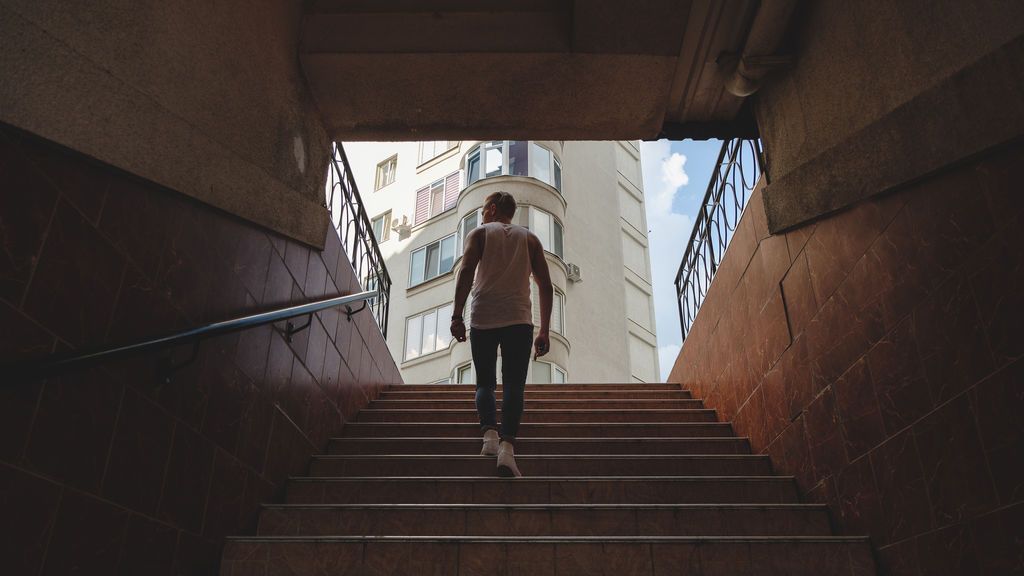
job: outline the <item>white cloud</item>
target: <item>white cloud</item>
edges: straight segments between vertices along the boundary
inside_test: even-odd
[[[675,275],[685,246],[693,227],[691,216],[673,211],[673,205],[677,192],[690,181],[685,169],[686,155],[671,151],[671,141],[642,142],[641,155],[649,233],[649,239],[656,322],[659,345],[659,362],[662,381],[667,378],[681,347],[681,337],[674,286]]]
[[[687,159],[685,155],[678,153],[674,153],[662,161],[662,179],[676,189],[689,183],[689,178],[684,169],[685,164]]]

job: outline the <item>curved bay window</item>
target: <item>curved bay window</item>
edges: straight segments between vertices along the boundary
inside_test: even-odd
[[[557,157],[548,149],[535,143],[526,141],[489,141],[480,144],[467,155],[466,166],[466,186],[471,185],[478,180],[503,175],[526,176],[538,179],[553,187],[561,192],[561,164]]]
[[[538,236],[545,250],[554,254],[564,260],[564,232],[562,223],[555,217],[548,212],[532,206],[520,206],[511,222],[524,226]],[[481,225],[483,221],[482,208],[478,208],[460,221],[457,234],[458,242],[456,250],[459,255],[463,254],[466,236],[475,228]]]
[[[527,379],[527,383],[544,384],[563,384],[567,382],[567,371],[553,362],[532,361]],[[458,384],[476,384],[474,365],[470,362],[456,367],[453,378],[448,379]],[[500,384],[502,379],[501,370],[501,360],[500,355],[497,359],[496,372],[496,380]]]

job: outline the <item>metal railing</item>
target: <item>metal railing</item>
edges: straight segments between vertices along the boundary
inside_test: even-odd
[[[352,315],[363,310],[364,306],[353,310],[351,305],[360,302],[366,302],[377,297],[377,291],[368,291],[349,295],[322,299],[313,302],[235,318],[133,343],[55,355],[39,361],[11,364],[2,367],[2,372],[14,382],[43,378],[77,368],[83,368],[105,361],[142,354],[146,352],[168,349],[187,344],[194,345],[189,359],[175,364],[165,357],[157,368],[159,378],[168,382],[172,373],[194,361],[197,356],[200,342],[221,335],[303,316],[308,316],[306,324],[295,326],[289,321],[281,331],[289,342],[293,335],[309,327],[313,314],[327,309],[345,306],[345,315],[350,319]]]
[[[685,340],[740,220],[747,201],[763,172],[762,153],[759,140],[734,139],[724,142],[698,214],[695,220],[694,227],[676,276],[675,281],[682,336]]]
[[[374,316],[385,338],[387,334],[391,280],[372,229],[370,221],[355,183],[347,157],[341,144],[334,142],[332,146],[331,163],[326,194],[326,204],[333,224],[340,238],[343,250],[348,254],[357,279],[365,290],[378,292],[378,296],[368,301]]]

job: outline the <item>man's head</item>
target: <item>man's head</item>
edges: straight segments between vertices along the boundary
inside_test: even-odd
[[[483,210],[483,223],[498,222],[510,223],[515,214],[517,204],[512,195],[506,192],[501,191],[490,194],[485,200]]]

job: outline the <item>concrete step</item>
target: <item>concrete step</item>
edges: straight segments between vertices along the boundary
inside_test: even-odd
[[[685,409],[647,409],[620,410],[616,409],[550,410],[538,410],[530,409],[523,412],[522,423],[554,423],[587,422],[607,423],[614,422],[647,423],[690,422],[715,422],[717,418],[716,411],[708,409],[693,410]],[[422,410],[385,410],[363,409],[357,414],[355,421],[363,422],[480,422],[476,409]]]
[[[822,536],[831,534],[827,507],[815,504],[754,505],[545,505],[508,506],[490,505],[267,505],[261,511],[257,534],[265,536],[334,536],[365,535],[418,536],[444,535],[459,536],[758,536],[782,534],[789,536]]]
[[[743,455],[520,455],[515,458],[523,475],[552,476],[745,476],[769,475],[773,471],[768,456]],[[322,477],[331,476],[389,476],[486,477],[497,476],[495,456],[437,455],[324,455],[313,457],[310,467],[310,475]]]
[[[602,390],[567,391],[557,390],[527,390],[524,395],[527,400],[534,399],[647,399],[687,399],[694,398],[689,390],[634,390],[624,389]],[[394,388],[387,389],[381,393],[380,399],[462,399],[473,400],[475,393],[475,389],[469,386],[466,390],[456,391],[431,390],[427,391],[406,391]],[[500,399],[504,395],[500,386],[496,392],[496,397]]]
[[[623,438],[648,437],[735,437],[730,423],[712,422],[628,423],[602,423],[598,422],[566,423],[542,423],[526,422],[520,426],[519,438],[592,438],[597,439],[606,437]],[[478,423],[426,422],[351,422],[345,424],[341,432],[342,437],[455,437],[480,439],[482,434]]]
[[[679,384],[667,383],[648,383],[640,384],[618,383],[582,383],[560,384],[537,384],[527,383],[525,391],[586,391],[629,390],[644,391],[657,390],[661,391],[668,390],[683,390]],[[476,386],[467,384],[403,384],[388,386],[384,391],[474,391]]]
[[[343,574],[467,576],[489,574],[542,574],[602,576],[683,574],[703,576],[728,574],[868,576],[876,572],[867,538],[815,536],[811,537],[500,537],[415,537],[346,536],[340,537],[250,537],[226,539],[221,574],[236,576],[287,574],[293,576]]]
[[[517,452],[524,455],[567,454],[750,454],[750,448],[747,438],[522,438],[515,443]],[[471,455],[478,454],[483,443],[479,437],[468,438],[434,437],[406,438],[339,438],[331,439],[328,450],[332,454],[454,454]]]
[[[608,409],[704,409],[703,401],[694,399],[578,399],[562,398],[564,399],[526,399],[525,404],[526,410],[569,410]],[[416,410],[428,409],[435,410],[476,410],[474,398],[464,398],[462,399],[385,399],[372,401],[366,408],[370,409],[407,410],[411,409]],[[499,400],[497,404],[499,411],[503,402]]]
[[[332,477],[328,478],[298,477],[289,479],[286,490],[286,502],[292,504],[767,504],[799,503],[794,478],[785,476],[717,477],[668,476],[664,477],[534,477],[512,479],[441,477]]]

